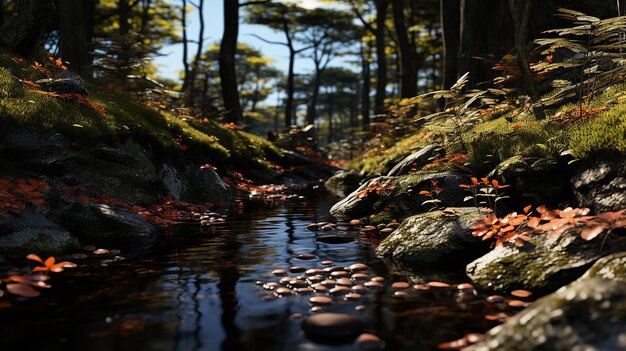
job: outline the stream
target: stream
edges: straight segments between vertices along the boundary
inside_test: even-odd
[[[77,262],[80,267],[52,276],[50,283],[53,287],[35,299],[19,299],[9,308],[0,308],[0,348],[7,350],[268,350],[357,350],[353,345],[325,345],[308,340],[300,328],[303,318],[312,314],[308,294],[278,297],[258,283],[279,280],[269,272],[294,266],[322,269],[321,261],[332,260],[334,265],[346,267],[359,261],[369,267],[367,275],[385,277],[385,288],[367,290],[359,301],[347,301],[341,297],[333,297],[334,303],[321,308],[325,311],[355,314],[367,322],[367,330],[385,340],[387,350],[436,350],[439,343],[459,338],[470,332],[484,332],[497,324],[484,318],[485,314],[496,311],[474,292],[463,295],[455,288],[432,288],[426,291],[410,289],[402,296],[395,296],[389,284],[397,280],[423,284],[433,280],[457,284],[469,281],[464,275],[429,272],[399,271],[375,257],[371,244],[359,239],[358,232],[348,234],[335,229],[330,233],[353,238],[348,242],[332,243],[315,240],[329,233],[306,230],[310,222],[331,221],[327,210],[339,199],[321,191],[270,205],[250,201],[230,212],[226,222],[209,230],[198,225],[184,225],[165,235],[151,249],[138,252],[122,251],[123,260],[111,261],[109,257],[92,257]],[[304,261],[293,256],[313,253],[317,258]]]

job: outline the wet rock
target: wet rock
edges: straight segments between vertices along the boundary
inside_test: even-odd
[[[64,228],[54,223],[37,211],[33,209],[27,209],[17,215],[0,217],[0,253],[9,256],[18,256],[22,257],[30,253],[36,253],[40,255],[56,255],[65,253],[80,248],[78,240]]]
[[[370,268],[366,265],[362,263],[357,263],[349,266],[348,269],[352,272],[356,272],[365,271],[369,269]]]
[[[293,293],[291,289],[283,287],[279,288],[277,288],[274,293],[275,295],[280,297],[289,296]]]
[[[438,198],[441,202],[441,207],[463,206],[463,200],[466,194],[457,186],[468,182],[469,177],[452,173],[437,173],[431,174],[414,173],[398,177],[380,177],[369,180],[330,209],[330,214],[337,219],[346,220],[353,218],[362,218],[383,211],[390,211],[401,218],[430,210],[428,206],[421,206],[422,202],[429,199],[422,195],[418,195],[421,190],[432,190],[432,182],[436,181],[444,190],[439,193]]]
[[[350,273],[346,271],[335,271],[330,273],[331,277],[335,278],[345,278],[350,276]]]
[[[355,293],[362,294],[366,292],[366,290],[364,286],[362,285],[354,285],[351,289],[351,291]]]
[[[199,202],[200,201],[213,202],[225,204],[230,204],[234,203],[234,196],[231,187],[223,182],[217,173],[209,167],[202,167],[192,165],[187,167],[184,173],[185,178],[187,179],[193,194]]]
[[[626,208],[626,165],[622,159],[620,162],[611,162],[605,161],[599,162],[575,175],[571,180],[578,202],[583,206],[588,207],[596,212],[617,211]]]
[[[441,147],[437,145],[429,145],[410,155],[405,158],[393,167],[387,175],[388,176],[399,176],[420,170],[435,159],[445,155],[445,150]]]
[[[173,198],[179,201],[187,191],[188,187],[186,180],[184,179],[172,165],[167,164],[163,164],[159,172],[160,177],[164,187]]]
[[[327,305],[332,303],[332,298],[324,296],[314,296],[309,299],[309,302],[314,305]]]
[[[351,276],[351,279],[356,281],[359,280],[366,280],[368,279],[368,275],[364,273],[356,273]]]
[[[410,287],[410,284],[407,282],[394,282],[391,286],[392,289],[406,289]]]
[[[375,281],[371,281],[364,283],[364,285],[367,288],[383,288],[384,286],[385,285],[381,282]]]
[[[312,223],[307,226],[307,228],[308,230],[313,231],[318,231],[320,230],[320,226],[316,223]]]
[[[297,266],[293,266],[289,268],[289,272],[294,273],[301,273],[306,271],[306,269],[305,267]]]
[[[91,203],[77,203],[73,204],[61,213],[59,219],[66,228],[82,240],[87,242],[105,245],[106,244],[135,242],[139,240],[144,241],[153,237],[156,232],[156,228],[147,222],[140,216],[127,210],[103,204]]]
[[[377,351],[384,350],[385,346],[385,342],[377,336],[369,333],[364,333],[359,336],[356,340],[354,344],[358,351]]]
[[[455,208],[456,217],[443,217],[437,212],[421,214],[408,218],[397,228],[395,232],[382,241],[376,252],[378,256],[394,260],[415,263],[442,264],[446,265],[467,263],[485,253],[490,245],[471,235],[471,227],[480,213],[474,208]]]
[[[344,278],[337,279],[336,284],[337,282],[337,285],[350,287],[354,285],[354,283],[348,278]]]
[[[358,293],[349,293],[344,296],[345,300],[350,301],[357,301],[361,299],[362,297],[362,295]]]
[[[472,281],[480,287],[505,292],[517,289],[526,289],[535,292],[548,292],[553,291],[579,277],[595,262],[602,257],[617,252],[626,251],[626,236],[622,235],[609,234],[603,243],[603,236],[590,241],[585,241],[580,238],[578,229],[572,229],[556,236],[542,235],[534,236],[530,242],[520,248],[510,245],[500,245],[485,255],[467,265],[466,272]]]
[[[300,260],[312,260],[317,259],[317,256],[313,254],[298,254],[293,257]]]
[[[626,350],[626,330],[624,326],[624,317],[626,313],[626,253],[622,252],[599,260],[584,276],[554,293],[538,300],[530,307],[513,317],[503,324],[489,331],[483,341],[473,346],[468,350],[477,351],[500,350],[504,348],[514,351],[551,350]]]
[[[337,195],[343,197],[359,188],[360,183],[365,177],[357,172],[351,171],[339,171],[325,182],[326,188]]]
[[[343,286],[336,286],[336,287],[329,290],[329,293],[334,296],[338,296],[345,295],[351,292],[351,290],[349,287]]]
[[[321,343],[332,344],[338,344],[352,342],[363,330],[363,323],[356,317],[348,314],[332,313],[322,313],[305,318],[302,324],[302,328],[306,336],[310,339]]]
[[[66,71],[59,69],[54,70],[55,78],[49,78],[37,80],[35,83],[39,85],[42,90],[53,92],[59,94],[69,94],[88,95],[87,89],[79,76],[69,71]]]
[[[287,270],[282,269],[278,269],[271,272],[271,275],[278,276],[284,276],[288,274]]]

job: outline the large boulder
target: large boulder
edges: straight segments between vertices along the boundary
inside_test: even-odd
[[[60,214],[59,219],[62,224],[75,235],[86,243],[106,245],[117,244],[115,245],[132,244],[139,242],[146,242],[154,236],[156,232],[156,228],[147,222],[140,216],[127,210],[120,208],[103,204],[76,202],[69,206]]]
[[[451,173],[422,173],[418,172],[398,177],[380,177],[369,180],[331,208],[330,214],[336,218],[343,220],[362,217],[386,211],[390,213],[392,217],[400,220],[412,215],[432,210],[433,205],[422,205],[424,201],[431,199],[418,193],[422,190],[433,191],[433,181],[443,190],[436,196],[441,202],[438,207],[448,207],[463,206],[463,200],[466,194],[458,185],[469,182],[469,177],[463,175]]]
[[[447,209],[445,213],[435,212],[420,214],[406,219],[401,224],[392,234],[382,241],[376,251],[378,256],[392,260],[404,261],[405,263],[446,265],[455,264],[463,264],[484,254],[488,249],[488,245],[479,238],[472,236],[472,225],[480,214],[476,208],[456,208]]]
[[[418,171],[431,162],[436,158],[441,157],[445,155],[445,149],[437,145],[429,145],[408,156],[402,160],[391,169],[387,176],[399,176],[408,174],[412,172]]]
[[[33,209],[27,209],[17,215],[4,217],[0,217],[0,254],[22,256],[31,253],[35,253],[43,255],[53,255],[66,253],[71,250],[79,248],[79,241],[72,235],[62,227],[54,223],[37,211]]]
[[[191,196],[195,197],[196,200],[201,201],[220,203],[228,205],[234,203],[234,196],[230,186],[223,182],[217,173],[209,167],[201,167],[191,165],[186,168],[184,174],[189,183],[190,187]]]
[[[626,163],[622,159],[621,162],[614,162],[602,161],[576,174],[571,180],[578,201],[581,206],[588,207],[596,212],[617,211],[626,208]]]
[[[601,259],[581,278],[550,295],[538,300],[530,307],[513,317],[504,324],[489,331],[482,342],[469,348],[472,351],[506,350],[515,351],[550,350],[559,351],[582,350],[626,350],[626,329],[624,323],[626,319],[626,252]]]
[[[364,176],[357,172],[353,171],[339,171],[325,182],[326,188],[332,192],[340,196],[344,197],[359,188],[361,182],[364,178]]]
[[[600,237],[590,241],[585,241],[579,237],[579,229],[571,229],[557,236],[539,235],[535,236],[526,245],[519,247],[508,244],[498,246],[490,252],[467,265],[466,273],[478,287],[506,292],[516,289],[524,289],[547,292],[553,291],[581,276],[592,264],[602,257],[618,251],[626,250],[626,236],[615,233],[609,234],[606,238]]]

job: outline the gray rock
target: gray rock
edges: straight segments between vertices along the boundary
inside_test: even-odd
[[[326,188],[339,196],[343,196],[344,197],[359,188],[361,182],[365,177],[357,172],[353,171],[339,171],[325,182]]]
[[[421,170],[425,166],[430,163],[436,158],[441,157],[445,155],[445,150],[441,147],[437,145],[429,145],[408,156],[393,167],[387,175],[388,176],[399,176]]]
[[[626,330],[624,323],[626,316],[626,253],[620,253],[600,260],[581,278],[552,294],[538,300],[530,307],[513,317],[504,324],[489,331],[483,341],[469,348],[471,351],[506,350],[516,351],[549,350],[559,351],[582,350],[626,350]]]
[[[622,159],[622,162],[600,162],[591,167],[576,174],[571,180],[576,196],[580,206],[588,207],[596,212],[617,211],[626,208],[626,164]]]
[[[470,263],[466,268],[466,273],[477,286],[505,292],[519,288],[534,291],[553,291],[579,277],[595,262],[602,257],[618,251],[626,250],[626,239],[625,235],[609,234],[603,243],[603,236],[590,241],[585,241],[580,238],[578,229],[572,229],[559,235],[549,237],[545,234],[534,236],[529,243],[519,248],[509,244],[500,245],[485,255]]]
[[[0,218],[0,253],[8,255],[13,255],[22,256],[31,253],[35,253],[43,255],[51,255],[67,253],[69,251],[79,248],[79,243],[77,239],[63,228],[52,222],[42,214],[33,209],[28,209],[15,216],[9,216]]]
[[[186,193],[188,186],[186,181],[178,172],[174,167],[168,164],[163,164],[159,172],[163,185],[167,191],[171,194],[173,198],[177,200],[181,200],[182,196]]]
[[[302,323],[301,327],[308,338],[314,341],[331,344],[338,344],[350,342],[355,339],[358,335],[362,333],[364,327],[362,321],[356,317],[348,314],[334,313],[319,313],[306,318]]]
[[[191,196],[194,196],[197,200],[202,201],[215,202],[219,203],[230,204],[234,202],[234,195],[229,185],[225,184],[216,172],[210,168],[201,168],[197,166],[189,166],[185,171],[185,176],[189,183],[190,187]]]
[[[330,214],[337,219],[348,220],[354,218],[358,218],[366,216],[372,213],[372,208],[375,203],[381,199],[382,195],[374,191],[369,191],[367,190],[375,184],[382,184],[393,180],[393,178],[387,177],[377,177],[366,182],[342,200],[335,204],[330,210]]]
[[[133,166],[138,162],[135,158],[130,152],[120,149],[107,146],[100,146],[90,150],[93,155],[98,159],[120,164],[128,166]]]
[[[443,207],[463,206],[463,200],[466,194],[458,185],[469,182],[469,177],[462,175],[450,173],[434,173],[426,174],[420,172],[398,177],[380,177],[369,180],[331,208],[330,214],[340,220],[359,218],[387,210],[391,211],[396,219],[400,219],[430,210],[431,206],[422,205],[423,201],[430,200],[425,195],[418,195],[421,190],[433,190],[432,181],[438,182],[438,186],[444,188],[437,197],[441,202],[439,206]],[[385,188],[379,191],[374,188]]]
[[[471,226],[480,214],[475,208],[456,208],[452,210],[458,215],[454,217],[443,216],[438,212],[421,214],[408,218],[389,236],[382,241],[376,251],[377,256],[389,259],[413,263],[463,264],[463,259],[475,259],[487,251],[488,245],[479,238],[472,236]]]
[[[140,216],[124,209],[103,204],[91,203],[81,203],[77,202],[68,207],[62,214],[61,212],[59,219],[63,225],[75,235],[85,242],[92,244],[118,244],[130,243],[138,241],[145,241],[153,237],[156,232],[156,228],[147,222]]]
[[[38,80],[35,82],[44,90],[61,94],[70,94],[89,95],[86,88],[80,77],[68,71],[58,69],[54,71],[55,77]]]

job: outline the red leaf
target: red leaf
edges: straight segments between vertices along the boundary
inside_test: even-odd
[[[532,208],[532,207],[533,206],[529,205],[525,207],[524,206],[523,212],[527,214]]]

